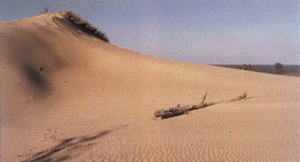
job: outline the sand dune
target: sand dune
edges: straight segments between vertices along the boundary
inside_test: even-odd
[[[85,33],[75,27],[63,18],[59,13],[41,15],[31,18],[0,23],[1,97],[1,161],[146,161],[300,161],[300,82],[299,78],[266,74],[204,65],[154,57],[117,47]],[[188,114],[166,119],[155,119],[153,115],[154,111],[162,108],[166,109],[177,105],[198,104],[206,90],[208,93],[206,102],[226,100],[246,92],[249,98],[236,102],[222,103],[199,110],[193,111]]]

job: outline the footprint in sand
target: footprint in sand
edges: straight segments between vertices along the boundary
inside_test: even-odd
[[[62,135],[64,135],[64,134],[57,131],[54,131],[50,129],[48,129],[44,131],[43,134],[42,140],[41,140],[42,142],[51,141],[54,143],[55,143],[60,140]]]

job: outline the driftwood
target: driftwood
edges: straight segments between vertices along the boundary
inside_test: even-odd
[[[227,101],[228,102],[232,102],[240,100],[246,98],[246,97],[247,96],[245,92],[243,95],[237,97]]]
[[[205,100],[207,95],[207,90],[205,94],[202,98],[202,101],[197,105],[190,105],[180,106],[180,104],[176,105],[178,106],[176,107],[171,108],[168,110],[163,109],[155,111],[154,114],[155,117],[167,118],[184,114],[188,114],[190,110],[196,110],[202,108],[203,108],[217,104],[222,102],[224,101],[216,102],[204,103]],[[245,92],[243,95],[236,97],[227,101],[228,102],[232,102],[244,99],[247,96]]]

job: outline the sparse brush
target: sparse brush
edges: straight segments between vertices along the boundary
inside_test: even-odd
[[[44,11],[39,13],[43,14],[47,14],[48,12],[48,8],[46,7],[44,7]]]
[[[79,15],[72,13],[74,12],[69,11],[67,12],[61,12],[61,13],[63,16],[65,18],[75,26],[86,33],[94,36],[108,43],[109,43],[109,40],[107,36],[92,25],[87,21],[82,19]]]

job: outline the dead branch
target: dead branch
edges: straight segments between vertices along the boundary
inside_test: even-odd
[[[195,110],[206,107],[211,106],[222,102],[224,101],[216,102],[204,103],[205,100],[207,95],[207,90],[206,92],[202,98],[202,101],[197,105],[186,105],[181,107],[179,103],[177,106],[177,107],[170,108],[169,110],[161,109],[162,110],[157,110],[154,112],[154,116],[156,117],[167,118],[189,113],[189,111],[194,110]],[[231,102],[240,100],[246,98],[246,93],[245,93],[242,95],[237,97],[227,101],[227,102]]]
[[[231,102],[240,100],[246,98],[247,94],[246,96],[246,92],[240,96],[237,97],[229,100],[226,102]]]
[[[208,91],[206,91],[204,96],[203,96],[202,100],[200,104],[202,104],[203,105],[206,98],[207,92]]]

